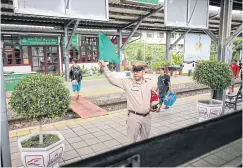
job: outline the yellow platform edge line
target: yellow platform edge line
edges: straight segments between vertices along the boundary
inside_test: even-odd
[[[43,129],[42,129],[43,131],[48,130],[55,128],[61,128],[65,127],[69,125],[72,125],[80,123],[84,123],[90,121],[98,120],[104,118],[108,118],[110,117],[122,115],[124,113],[126,113],[126,111],[122,112],[119,112],[110,114],[108,113],[107,115],[94,117],[93,118],[83,119],[80,118],[76,119],[72,119],[72,121],[65,120],[67,121],[66,124],[60,123],[53,123],[53,125],[49,125],[45,127],[45,125],[43,125]],[[35,127],[31,129],[21,130],[22,131],[11,132],[10,130],[9,134],[9,137],[12,138],[14,137],[26,135],[40,131]]]

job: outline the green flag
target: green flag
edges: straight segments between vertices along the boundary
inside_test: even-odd
[[[103,33],[99,33],[99,60],[102,60],[108,62],[120,63],[120,59],[117,54],[115,50],[114,45],[109,38],[104,35]]]

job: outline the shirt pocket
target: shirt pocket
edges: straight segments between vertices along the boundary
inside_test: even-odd
[[[133,92],[137,92],[140,91],[140,87],[136,85],[133,85],[131,88],[132,93]]]

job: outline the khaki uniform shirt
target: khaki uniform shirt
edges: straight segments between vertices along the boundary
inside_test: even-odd
[[[106,66],[104,69],[104,73],[105,75],[108,79],[110,83],[124,90],[127,94],[127,106],[128,110],[134,111],[138,113],[145,114],[149,112],[150,110],[150,105],[151,91],[153,87],[153,85],[152,80],[147,78],[143,81],[142,82],[138,82],[131,78],[122,79],[116,78],[114,77],[114,73],[112,73]]]

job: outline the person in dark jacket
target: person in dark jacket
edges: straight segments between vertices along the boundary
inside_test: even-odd
[[[241,81],[242,79],[242,59],[239,60],[240,73]]]
[[[73,59],[72,61],[73,65],[71,66],[69,76],[72,82],[72,86],[73,92],[77,92],[77,101],[79,98],[79,93],[81,88],[82,72],[81,68],[80,67],[77,63],[78,61],[77,59]]]
[[[170,91],[171,87],[170,82],[170,76],[166,74],[165,75],[165,70],[164,68],[160,68],[160,76],[158,78],[157,87],[160,101],[160,105],[157,111],[158,112],[160,112],[161,107],[163,103],[163,101],[165,97]],[[166,106],[163,108],[167,109],[170,107]]]

